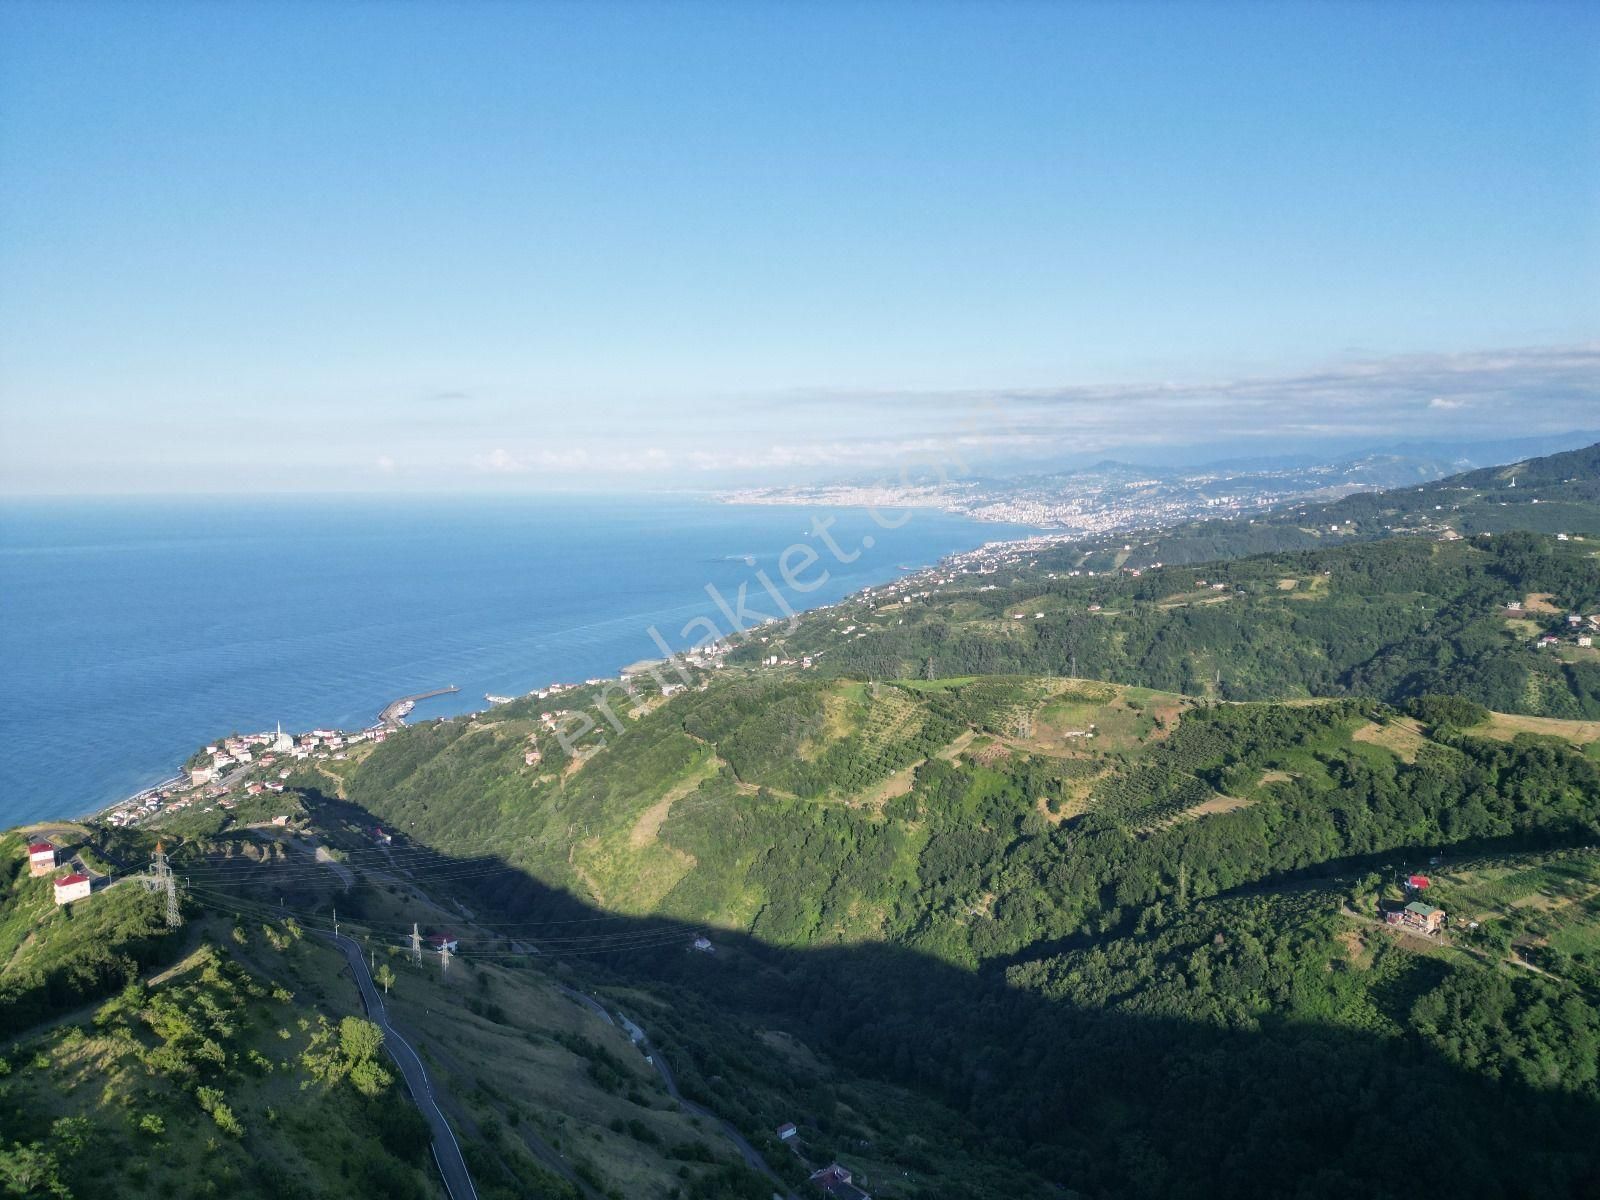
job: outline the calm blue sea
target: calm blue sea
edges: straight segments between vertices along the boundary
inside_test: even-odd
[[[732,600],[741,582],[749,585],[751,607],[774,611],[754,576],[759,569],[777,582],[779,554],[798,542],[816,547],[829,579],[794,602],[797,608],[827,603],[953,552],[1032,531],[923,511],[879,514],[904,525],[887,530],[866,511],[734,506],[679,496],[608,498],[569,496],[507,499],[140,500],[4,502],[0,515],[0,825],[89,812],[165,777],[198,745],[234,730],[365,726],[392,698],[452,683],[462,692],[418,705],[416,718],[481,709],[485,693],[515,695],[550,682],[610,675],[634,660],[660,656],[647,631],[654,624],[677,646],[681,629],[696,615],[730,626],[705,588],[711,584]],[[813,516],[836,521],[829,533],[854,562],[842,563],[810,531]]]

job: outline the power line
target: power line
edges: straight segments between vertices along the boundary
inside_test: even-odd
[[[468,866],[459,856],[479,852],[498,855],[508,849],[521,850],[542,847],[559,847],[566,844],[567,839],[556,835],[527,839],[512,839],[509,847],[503,842],[472,847],[463,847],[453,852],[446,852],[422,845],[405,845],[390,847],[361,847],[340,851],[341,858],[332,861],[347,863],[374,862],[401,866],[405,861],[436,860],[450,866]],[[687,798],[674,803],[672,813],[683,814],[723,806],[723,800],[695,800]],[[499,866],[484,864],[470,864],[474,870],[485,871],[522,869],[503,861]],[[251,859],[241,855],[245,861],[268,865],[267,861]],[[297,869],[315,869],[309,864],[300,864]],[[281,842],[273,840],[268,845],[283,846]]]
[[[623,949],[670,943],[703,931],[703,925],[673,925],[609,933],[553,938],[528,938],[539,945],[565,952],[582,952],[590,950]],[[317,921],[321,914],[313,910],[290,908],[276,908],[205,888],[194,888],[190,891],[198,900],[213,907],[262,920],[278,920],[286,915],[295,918],[299,924],[308,929],[322,928]],[[364,922],[338,921],[338,929],[354,928],[382,938],[398,938],[407,936],[402,928],[371,925]],[[461,957],[527,957],[519,951],[458,953]],[[420,956],[419,924],[413,921],[409,938],[414,956]]]
[[[516,921],[486,921],[465,917],[459,918],[483,927],[513,929],[540,929],[552,927],[621,922],[644,919],[643,915],[615,913],[579,918],[557,918]],[[206,890],[219,895],[233,895],[222,890],[227,885],[256,887],[285,882],[283,877],[275,875],[269,879],[253,880],[224,873],[220,875],[204,877],[191,884],[192,890]],[[423,882],[431,882],[444,877],[440,876],[424,876]]]

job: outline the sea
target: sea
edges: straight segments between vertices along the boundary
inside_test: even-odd
[[[652,627],[675,649],[705,638],[709,619],[721,631],[781,612],[761,580],[771,581],[795,610],[824,605],[965,550],[1038,531],[932,511],[728,505],[709,496],[542,495],[533,497],[34,500],[0,502],[0,826],[85,815],[171,776],[194,749],[231,732],[366,727],[395,698],[453,684],[460,692],[419,703],[411,721],[483,709],[486,695],[519,695],[548,684],[616,675],[627,664],[661,655]]]

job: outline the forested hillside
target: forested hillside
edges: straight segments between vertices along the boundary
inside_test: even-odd
[[[1600,613],[1600,560],[1596,543],[1518,533],[1459,541],[1405,538],[1187,567],[1094,573],[1068,563],[1040,565],[858,600],[806,618],[792,635],[779,632],[741,652],[747,662],[777,651],[791,658],[811,656],[825,673],[880,678],[1002,673],[1075,675],[1232,700],[1365,695],[1397,704],[1428,692],[1462,694],[1496,710],[1563,717],[1600,717],[1600,655],[1576,646],[1566,615]],[[1548,631],[1573,644],[1548,650],[1535,644]]]
[[[1044,550],[993,573],[922,578],[807,616],[793,632],[771,625],[700,689],[642,706],[587,759],[564,757],[528,702],[410,732],[375,751],[348,779],[348,797],[421,843],[493,868],[463,885],[472,902],[523,921],[599,911],[707,928],[731,956],[711,967],[674,952],[634,955],[622,974],[709,1003],[717,1015],[674,1031],[701,1071],[732,1078],[742,1071],[711,1028],[731,1018],[785,1030],[840,1067],[938,1099],[978,1131],[963,1144],[975,1163],[1009,1161],[1083,1195],[1224,1195],[1244,1169],[1266,1190],[1304,1196],[1391,1194],[1423,1150],[1400,1130],[1425,1118],[1429,1180],[1461,1195],[1582,1194],[1600,1184],[1586,1135],[1600,1109],[1596,972],[1600,959],[1600,661],[1577,642],[1568,615],[1600,612],[1591,452],[1518,468],[1519,516],[1557,514],[1570,534],[1501,531],[1503,472],[1333,506],[1352,529],[1304,549],[1184,567],[1132,567],[1133,548]],[[1406,901],[1397,879],[1460,862],[1449,934],[1433,940],[1394,934],[1379,914]],[[974,1179],[918,1190],[914,1131],[876,1123],[868,1158],[903,1168],[885,1196],[1010,1195]]]
[[[354,795],[421,839],[468,860],[492,844],[524,871],[485,870],[467,886],[473,902],[520,920],[571,919],[573,892],[598,908],[700,923],[738,957],[707,968],[676,950],[629,957],[628,976],[694,992],[723,1015],[788,1030],[847,1069],[934,1095],[982,1131],[967,1152],[1011,1157],[1086,1194],[1220,1195],[1232,1164],[1275,1149],[1273,1182],[1292,1194],[1333,1196],[1376,1185],[1416,1151],[1373,1147],[1418,1094],[1441,1123],[1429,1169],[1468,1195],[1499,1195],[1531,1161],[1556,1194],[1582,1194],[1596,1167],[1571,1122],[1593,1121],[1600,1028],[1593,999],[1600,866],[1588,850],[1572,859],[1580,936],[1543,950],[1553,976],[1494,966],[1514,943],[1527,956],[1545,941],[1506,905],[1438,947],[1398,943],[1376,918],[1378,900],[1398,903],[1395,875],[1435,857],[1482,861],[1569,854],[1600,839],[1600,725],[1555,722],[1531,734],[1464,701],[1424,698],[1404,712],[1369,700],[1285,705],[1191,704],[1176,696],[1045,679],[980,679],[880,686],[750,679],[659,708],[558,785],[523,779],[487,810],[474,800],[484,780],[513,777],[521,730],[463,723],[430,731],[425,788],[413,788],[386,747],[356,777]],[[704,1074],[738,1074],[717,1040],[691,1026],[678,1034]],[[905,1162],[915,1161],[909,1130],[876,1128]],[[967,1192],[894,1190],[888,1195],[997,1195],[974,1183]],[[878,712],[900,732],[881,752]],[[1093,714],[1095,738],[1071,737]]]

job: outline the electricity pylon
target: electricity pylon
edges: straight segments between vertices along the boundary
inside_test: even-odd
[[[162,845],[159,841],[152,856],[149,869],[143,880],[144,888],[150,892],[164,891],[166,896],[165,918],[167,927],[175,929],[184,924],[177,897],[176,883]]]

